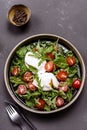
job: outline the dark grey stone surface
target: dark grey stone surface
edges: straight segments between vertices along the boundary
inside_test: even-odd
[[[10,122],[10,121],[5,110],[5,107],[4,100],[8,100],[13,102],[13,101],[9,95],[5,87],[4,78],[4,66],[8,55],[12,49],[17,43],[26,38],[32,35],[42,33],[49,33],[56,34],[62,36],[72,42],[74,46],[76,46],[79,51],[81,54],[84,60],[85,64],[87,64],[87,63],[86,59],[87,55],[87,0],[0,0],[0,130],[19,130],[20,128]],[[34,124],[37,128],[39,130],[86,130],[87,126],[87,80],[86,80],[83,91],[77,101],[70,107],[66,110],[50,115],[40,115],[31,113],[24,110],[23,110],[25,114]],[[32,16],[31,14],[31,19],[27,26],[23,28],[18,28],[13,26],[8,23],[7,16],[8,11],[13,4],[24,4],[31,8]]]

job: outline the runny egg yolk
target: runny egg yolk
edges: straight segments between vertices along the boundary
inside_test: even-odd
[[[52,79],[51,79],[49,84],[51,88],[53,87],[53,83]]]

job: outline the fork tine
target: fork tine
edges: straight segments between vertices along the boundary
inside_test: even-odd
[[[16,112],[14,108],[10,105],[10,109],[12,113]]]
[[[10,119],[12,120],[11,111],[10,112],[9,107],[6,107],[6,110]]]
[[[9,108],[11,107],[7,106],[6,109],[7,112],[9,116],[12,114]]]
[[[15,112],[12,106],[10,105],[9,104],[6,108],[7,112],[8,112],[9,116],[13,114]]]

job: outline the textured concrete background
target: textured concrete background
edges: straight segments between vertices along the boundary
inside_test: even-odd
[[[4,66],[8,55],[15,45],[22,40],[32,35],[42,33],[50,33],[62,36],[73,43],[74,46],[78,49],[82,56],[84,60],[85,64],[87,64],[86,58],[87,56],[87,0],[0,0],[0,130],[20,130],[20,128],[11,123],[9,119],[5,110],[4,100],[8,100],[13,102],[13,101],[9,95],[5,87],[4,80]],[[86,83],[87,85],[87,80],[86,80],[83,91],[77,101],[70,107],[68,109],[58,113],[50,115],[39,115],[31,113],[28,112],[23,110],[25,114],[34,124],[37,128],[39,130],[86,130],[87,126],[87,88]],[[32,16],[31,14],[31,19],[27,26],[24,28],[18,28],[14,27],[8,23],[7,19],[7,15],[8,11],[13,4],[24,4],[31,8]]]

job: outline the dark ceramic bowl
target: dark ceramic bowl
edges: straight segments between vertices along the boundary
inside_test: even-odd
[[[82,57],[78,51],[73,45],[73,44],[62,37],[56,35],[48,34],[40,34],[36,35],[29,37],[26,39],[17,44],[13,49],[9,55],[6,62],[4,70],[4,76],[6,87],[10,95],[16,103],[22,107],[23,108],[29,111],[34,113],[45,114],[54,113],[65,109],[74,103],[77,99],[82,91],[83,87],[84,87],[85,75],[86,71],[85,73],[85,67],[84,62],[82,58]],[[53,110],[48,112],[44,111],[35,110],[28,107],[18,98],[17,97],[11,87],[9,81],[9,70],[10,64],[14,56],[17,49],[22,46],[25,45],[35,42],[39,40],[50,40],[50,41],[54,40],[54,41],[56,40],[59,39],[59,42],[62,43],[63,46],[66,47],[74,52],[78,59],[79,59],[80,63],[80,68],[82,80],[80,88],[76,94],[70,102],[62,107],[57,109],[58,110]]]

